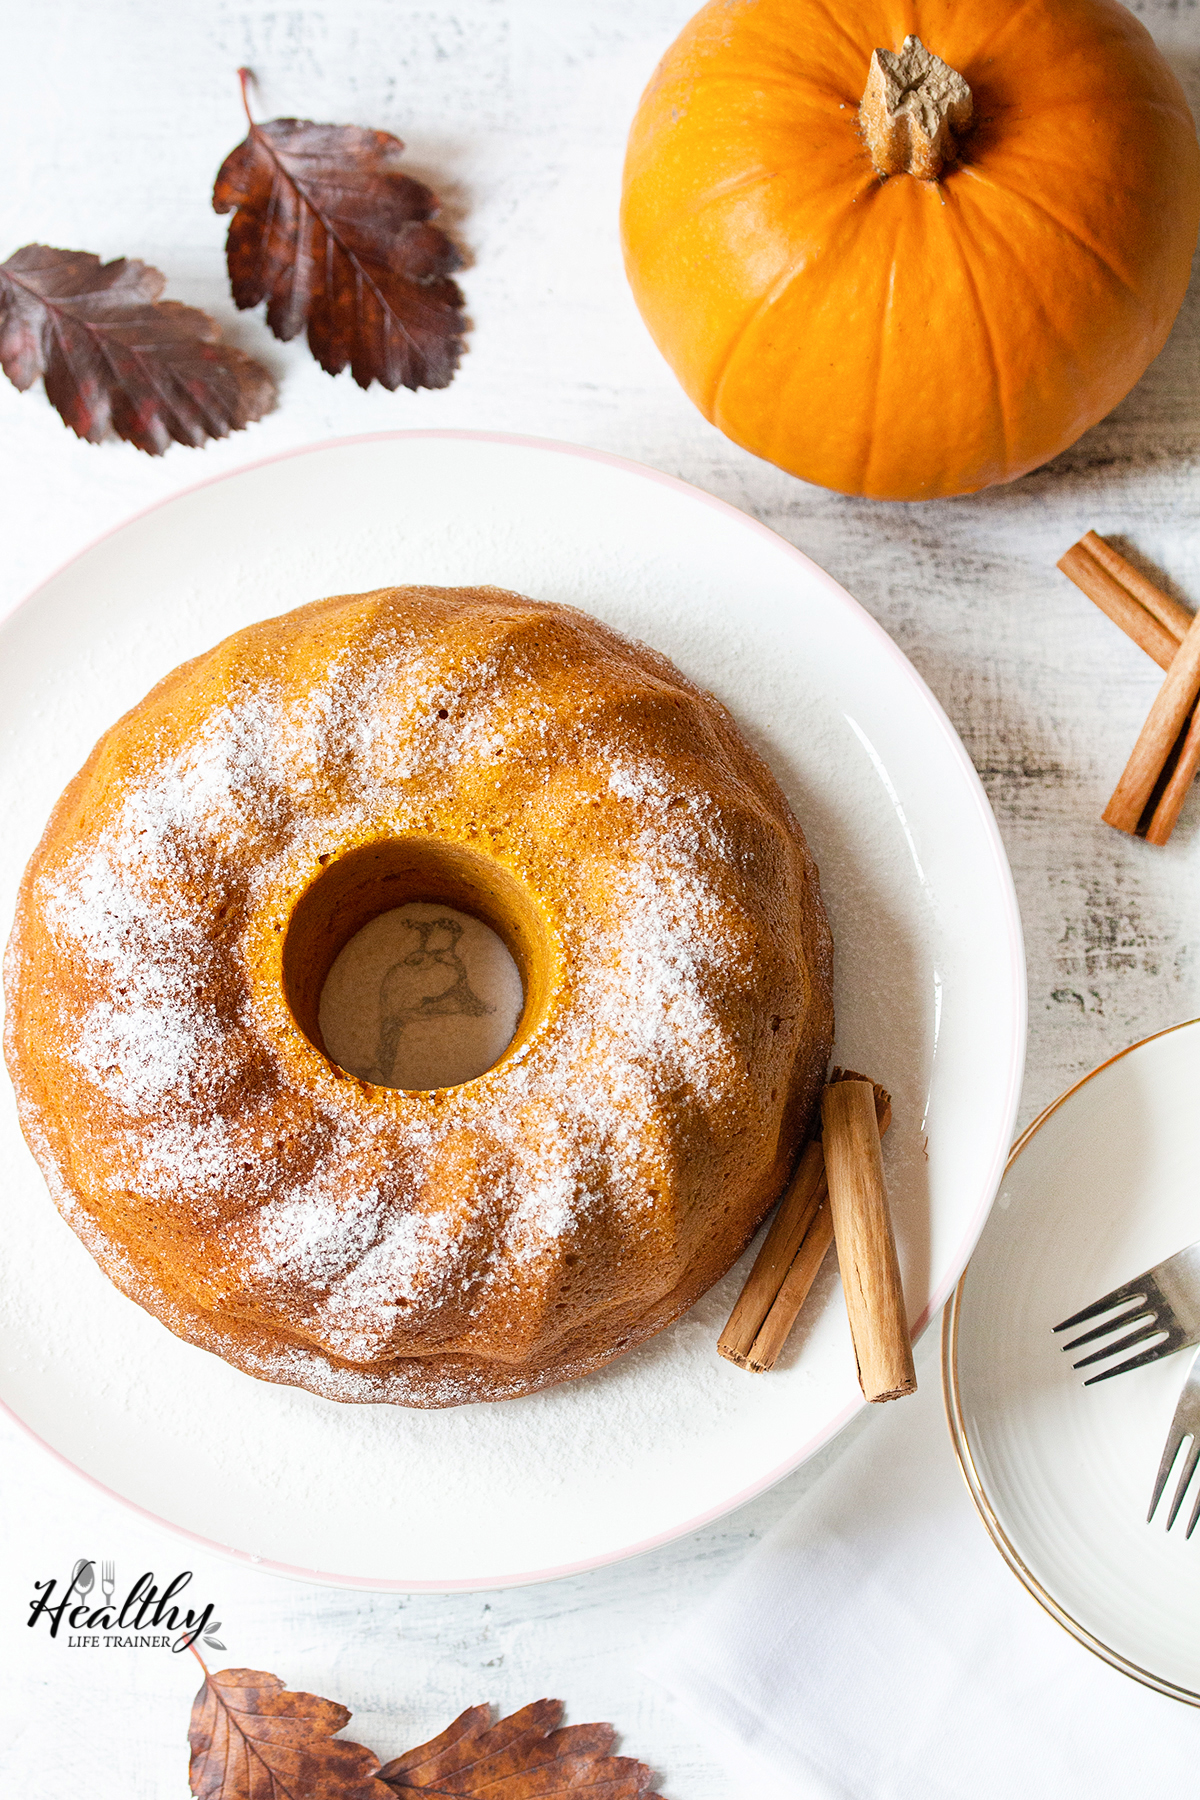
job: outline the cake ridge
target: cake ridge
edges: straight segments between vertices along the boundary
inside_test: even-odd
[[[78,1232],[115,1281],[177,1331],[251,1371],[344,1398],[440,1404],[525,1391],[599,1364],[675,1316],[734,1260],[783,1182],[816,1094],[831,1039],[829,944],[812,862],[783,794],[722,709],[664,660],[581,613],[487,590],[398,589],[325,601],[242,632],[174,673],[108,733],[63,797],[25,879],[9,963],[9,1055],[30,1143]],[[496,1067],[467,1085],[423,1095],[376,1088],[337,1069],[296,1025],[279,962],[297,898],[352,854],[375,843],[443,846],[527,887],[557,959],[542,1018]]]

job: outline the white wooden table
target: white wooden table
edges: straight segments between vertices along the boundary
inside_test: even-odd
[[[1011,488],[926,507],[870,505],[800,485],[735,448],[693,412],[643,330],[622,278],[615,223],[624,130],[657,57],[692,10],[691,0],[345,0],[281,6],[274,0],[65,0],[8,11],[0,83],[0,257],[30,240],[149,260],[168,273],[170,295],[205,307],[280,379],[279,410],[232,440],[154,461],[127,447],[74,441],[37,391],[22,397],[0,380],[0,612],[100,533],[160,498],[228,468],[327,436],[414,426],[497,428],[577,441],[630,456],[694,482],[768,523],[839,578],[899,641],[948,710],[986,783],[1012,860],[1028,941],[1031,1028],[1024,1119],[1084,1071],[1142,1035],[1199,1012],[1200,795],[1192,794],[1171,846],[1158,852],[1108,830],[1098,818],[1159,681],[1158,671],[1054,571],[1055,558],[1088,527],[1123,536],[1193,603],[1200,599],[1200,538],[1190,510],[1200,452],[1200,291],[1194,287],[1168,348],[1128,400],[1069,453]],[[572,1719],[612,1718],[676,1800],[717,1800],[728,1784],[635,1664],[813,1479],[812,1466],[718,1525],[634,1562],[532,1589],[453,1598],[374,1596],[298,1586],[198,1554],[103,1501],[5,1423],[0,1591],[0,1777],[22,1800],[139,1800],[187,1793],[183,1734],[195,1663],[152,1651],[82,1652],[23,1628],[34,1583],[89,1555],[166,1573],[192,1566],[195,1591],[216,1600],[230,1663],[262,1667],[351,1705],[357,1734],[387,1756],[441,1727],[461,1706],[487,1697],[506,1709],[549,1691],[567,1698]],[[325,376],[300,343],[285,347],[229,302],[222,252],[225,224],[208,207],[214,171],[243,131],[235,71],[244,62],[257,71],[260,117],[284,114],[386,127],[407,140],[413,171],[434,184],[474,262],[462,278],[474,327],[460,374],[447,392],[391,395]],[[1200,101],[1200,15],[1164,0],[1141,0],[1140,13]]]

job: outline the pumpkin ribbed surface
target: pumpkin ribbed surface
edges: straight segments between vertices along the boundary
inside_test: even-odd
[[[1115,0],[864,0],[842,7],[815,0],[712,0],[665,55],[644,96],[629,139],[621,217],[627,270],[643,319],[692,400],[727,436],[792,473],[840,491],[899,500],[951,495],[1014,479],[1058,453],[1118,403],[1164,344],[1187,285],[1200,214],[1200,147],[1182,90],[1145,29]],[[858,117],[874,49],[898,51],[911,35],[966,80],[975,111],[956,158],[933,180],[876,172]]]

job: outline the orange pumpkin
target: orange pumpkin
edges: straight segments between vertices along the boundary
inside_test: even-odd
[[[798,476],[843,492],[898,500],[953,495],[1014,479],[1058,453],[1118,403],[1162,347],[1185,292],[1200,215],[1200,147],[1182,90],[1145,30],[1116,0],[710,0],[667,52],[643,97],[629,141],[621,213],[626,264],[636,301],[655,340],[700,411],[736,442]]]

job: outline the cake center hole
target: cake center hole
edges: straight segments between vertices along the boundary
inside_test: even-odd
[[[479,1077],[498,1061],[516,1034],[524,1003],[522,980],[515,960],[498,934],[476,917],[439,903],[414,901],[375,916],[352,936],[334,960],[319,997],[319,1027],[328,1056],[346,1071],[376,1085],[409,1090],[425,1090],[456,1085]]]

